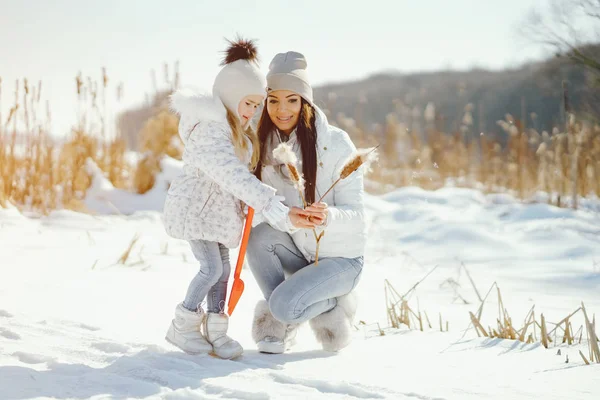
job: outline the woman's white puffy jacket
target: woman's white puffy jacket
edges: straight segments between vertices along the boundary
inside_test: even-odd
[[[366,223],[364,203],[363,166],[347,178],[341,181],[322,200],[328,204],[329,214],[326,228],[316,228],[317,235],[324,229],[325,233],[320,242],[319,258],[334,257],[356,258],[363,255],[366,243]],[[356,149],[346,132],[328,124],[327,118],[321,110],[315,107],[316,112],[317,144],[317,164],[316,201],[337,180],[346,161],[355,153]],[[264,165],[261,174],[262,181],[278,190],[277,194],[285,197],[284,203],[289,207],[295,206],[302,208],[302,200],[297,190],[286,176],[287,169],[272,165]],[[315,261],[316,243],[312,230],[292,228],[289,220],[274,227],[290,234],[297,247],[309,261]],[[302,171],[301,162],[302,156],[295,132],[293,132],[287,142],[295,152],[299,161],[298,170]],[[276,132],[272,133],[267,149],[270,153],[279,143]]]
[[[199,239],[219,242],[230,248],[238,247],[241,238],[244,220],[243,202],[261,212],[275,194],[275,190],[259,180],[247,169],[251,154],[251,142],[246,158],[243,163],[236,154],[231,139],[231,130],[226,119],[226,110],[220,101],[215,101],[212,97],[198,95],[188,90],[181,90],[171,95],[171,108],[180,115],[179,134],[185,146],[183,156],[184,165],[183,174],[171,183],[164,206],[163,220],[166,231],[170,236],[180,239],[191,240]]]

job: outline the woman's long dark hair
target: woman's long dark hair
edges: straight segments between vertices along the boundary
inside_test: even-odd
[[[296,135],[299,142],[302,156],[302,172],[305,182],[305,197],[307,204],[311,204],[315,202],[316,198],[315,193],[317,169],[317,160],[316,145],[317,141],[316,118],[316,113],[313,107],[306,101],[303,98],[296,128]],[[266,101],[259,122],[257,132],[260,145],[260,157],[255,172],[258,179],[261,179],[262,167],[265,160],[269,136],[275,131],[276,127],[272,121],[268,114]]]

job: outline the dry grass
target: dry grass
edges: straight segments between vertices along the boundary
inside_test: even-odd
[[[64,208],[85,211],[83,201],[93,178],[86,167],[88,158],[97,164],[114,187],[144,194],[153,187],[156,175],[160,170],[159,161],[163,154],[180,159],[182,148],[177,131],[178,118],[169,113],[164,105],[158,112],[156,116],[147,121],[139,135],[143,154],[137,165],[131,165],[126,159],[126,141],[118,135],[110,138],[105,106],[107,93],[110,89],[107,73],[103,68],[101,79],[97,82],[79,75],[75,78],[78,103],[76,112],[77,122],[64,142],[59,142],[49,135],[51,120],[50,106],[41,104],[42,83],[32,87],[27,80],[17,82],[14,98],[14,104],[5,120],[0,117],[0,207],[7,207],[10,202],[21,210],[35,211],[44,214],[54,209]],[[117,88],[117,101],[121,95],[123,88],[121,84]],[[0,78],[0,102],[2,92]]]
[[[178,125],[179,119],[165,108],[159,110],[157,114],[146,122],[140,134],[140,150],[144,153],[149,152],[156,155],[160,155],[165,154],[173,158],[181,159],[183,151],[183,146],[180,138],[178,134]]]
[[[419,284],[423,282],[428,277],[437,269],[438,265],[436,265],[422,278],[418,281],[404,294],[400,295],[393,286],[387,279],[384,282],[384,286],[386,305],[386,310],[388,318],[388,325],[394,328],[398,328],[402,325],[406,326],[410,329],[417,326],[419,330],[424,331],[424,317],[430,329],[432,326],[426,312],[421,313],[418,307],[416,313],[409,305],[409,299],[411,294],[415,291]],[[440,330],[444,332],[441,313],[439,316]],[[446,332],[448,329],[448,322],[446,322]]]
[[[565,198],[572,198],[571,205],[577,208],[577,197],[593,195],[600,196],[600,126],[575,120],[574,115],[569,115],[569,121],[562,131],[555,129],[552,133],[544,132],[540,133],[534,129],[524,129],[509,115],[499,122],[505,137],[498,138],[484,133],[474,137],[469,134],[471,127],[464,125],[462,132],[447,134],[436,130],[434,124],[424,122],[415,125],[427,127],[422,130],[411,130],[408,122],[402,121],[398,113],[389,114],[383,129],[377,127],[370,131],[357,125],[353,119],[340,115],[337,119],[337,124],[349,132],[355,142],[362,147],[382,144],[380,162],[374,166],[370,178],[380,184],[370,189],[381,191],[404,186],[417,186],[427,189],[437,189],[452,181],[458,186],[479,188],[487,192],[509,192],[521,199],[528,200],[540,191],[550,194],[550,202],[558,206],[566,206]]]
[[[458,186],[478,188],[486,192],[508,192],[524,200],[530,200],[539,192],[547,193],[548,202],[560,206],[578,206],[578,197],[593,195],[600,196],[600,126],[583,123],[568,113],[568,123],[550,133],[527,129],[510,115],[497,122],[504,133],[502,137],[487,134],[473,135],[472,106],[466,105],[459,132],[448,134],[436,129],[436,117],[429,111],[410,116],[397,104],[397,112],[391,113],[380,125],[367,129],[357,120],[340,115],[329,119],[348,132],[358,147],[381,145],[379,162],[373,165],[367,189],[373,192],[383,192],[404,186],[417,186],[427,189],[436,189],[451,183]],[[47,136],[51,118],[48,104],[41,104],[42,83],[31,86],[26,80],[18,83],[12,109],[7,116],[0,116],[0,183],[0,207],[6,207],[9,202],[22,209],[36,210],[44,213],[57,208],[83,209],[82,202],[92,179],[85,167],[87,158],[93,160],[116,187],[143,194],[153,187],[163,154],[181,160],[182,144],[177,132],[178,118],[168,111],[165,94],[176,89],[179,83],[177,64],[172,75],[165,64],[164,75],[168,90],[161,92],[153,81],[156,102],[148,103],[149,110],[143,120],[136,121],[140,158],[133,166],[125,160],[126,144],[132,142],[129,137],[108,137],[107,131],[113,131],[106,116],[106,96],[111,89],[105,69],[98,82],[80,76],[76,78],[79,103],[76,111],[77,122],[65,143],[58,143]],[[122,94],[123,84],[116,87],[117,99]],[[2,83],[0,79],[0,102],[2,98]]]
[[[136,233],[130,242],[128,246],[121,256],[118,260],[117,263],[119,264],[123,264],[124,265],[127,261],[129,257],[134,246],[139,239],[140,238],[139,234]],[[141,249],[140,251],[140,256],[141,254]]]
[[[76,78],[80,111],[87,108],[88,112],[79,112],[77,125],[63,144],[48,135],[51,117],[48,104],[44,118],[41,117],[41,83],[34,87],[30,87],[27,81],[17,82],[14,105],[8,120],[0,125],[0,196],[4,207],[10,202],[22,210],[31,210],[45,213],[57,208],[66,208],[82,210],[82,201],[91,182],[91,178],[85,167],[88,158],[93,160],[107,175],[115,187],[126,187],[126,175],[128,168],[124,160],[125,147],[119,137],[110,141],[103,139],[102,135],[106,130],[103,119],[97,116],[98,85],[90,79],[88,85],[80,78]],[[98,130],[95,135],[93,121],[99,121]],[[107,82],[107,78],[104,74],[102,82]]]
[[[474,290],[480,301],[480,306],[475,313],[469,312],[470,321],[478,337],[506,339],[518,341],[529,344],[539,342],[546,348],[550,347],[552,343],[556,345],[562,344],[573,345],[582,343],[584,331],[586,333],[588,346],[588,354],[587,358],[580,350],[581,356],[586,364],[600,363],[600,354],[599,339],[596,332],[595,317],[590,321],[584,303],[579,307],[557,323],[549,323],[542,312],[537,320],[534,304],[530,309],[520,327],[515,324],[504,304],[500,289],[496,283],[492,284],[485,297],[481,298],[475,285],[465,266],[461,262],[461,267],[466,271]],[[384,280],[384,289],[388,327],[397,329],[403,326],[412,329],[423,331],[427,327],[432,330],[432,324],[426,312],[409,305],[409,296],[436,268],[436,266],[421,279],[412,286],[405,294],[401,295],[398,292],[388,280]],[[482,320],[483,308],[488,298],[495,288],[496,289],[498,309],[498,314],[495,318],[495,326],[484,327]],[[584,325],[575,331],[572,324],[573,318],[578,314],[584,314]],[[439,332],[447,332],[449,328],[449,321],[444,322],[440,312],[439,317]],[[380,335],[385,335],[384,330],[378,326]],[[552,330],[547,329],[549,324],[554,326]],[[362,320],[361,324],[366,325]]]
[[[513,321],[504,305],[499,286],[494,282],[481,304],[476,315],[471,312],[469,313],[472,324],[478,336],[515,340],[526,343],[540,342],[545,348],[549,348],[553,342],[555,346],[563,343],[568,345],[581,344],[584,330],[586,332],[589,354],[589,360],[580,352],[585,364],[600,363],[600,349],[598,345],[598,338],[595,325],[595,317],[590,323],[584,303],[579,307],[557,323],[553,323],[554,329],[548,330],[548,322],[542,312],[538,321],[535,312],[535,305],[531,307],[524,320],[523,325],[519,328],[514,325]],[[495,327],[489,326],[486,331],[481,321],[483,307],[486,299],[494,288],[497,292],[498,304],[498,314]],[[573,329],[572,322],[573,317],[581,312],[584,316],[584,325],[576,331]]]
[[[386,304],[386,308],[388,320],[388,326],[394,328],[399,328],[403,325],[410,329],[417,329],[423,332],[426,326],[430,329],[434,329],[426,311],[421,312],[418,306],[416,312],[410,305],[407,297],[408,293],[402,296],[398,293],[389,281],[385,279],[384,285]],[[439,314],[439,328],[440,332],[447,332],[449,329],[449,321],[444,321],[440,312]]]
[[[581,344],[584,330],[583,326],[576,331],[573,330],[571,320],[579,311],[584,314],[588,348],[588,358],[580,350],[579,353],[586,364],[600,363],[600,349],[598,344],[599,340],[595,328],[595,317],[590,323],[584,304],[559,322],[555,324],[553,329],[549,331],[547,327],[548,323],[542,313],[538,322],[535,315],[535,306],[532,306],[520,328],[514,325],[513,321],[504,305],[499,287],[494,282],[476,314],[469,312],[471,323],[479,337],[507,339],[518,341],[529,344],[539,342],[546,348],[549,348],[551,343],[572,345]],[[388,326],[397,329],[404,325],[409,329],[424,331],[426,325],[432,330],[432,325],[426,312],[415,311],[409,305],[405,295],[401,296],[393,287],[389,281],[385,280],[384,283]],[[486,330],[481,321],[481,314],[485,300],[495,286],[497,292],[499,309],[495,327],[489,326]],[[449,320],[444,323],[440,312],[439,317],[439,332],[447,332],[449,328]],[[384,330],[378,326],[380,335],[385,335]],[[558,330],[563,331],[557,338]]]

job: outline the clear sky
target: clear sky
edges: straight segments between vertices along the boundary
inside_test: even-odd
[[[163,64],[179,61],[182,83],[206,90],[211,87],[225,43],[223,39],[238,34],[257,39],[264,72],[276,52],[295,50],[304,53],[308,60],[310,77],[314,84],[358,78],[383,70],[398,70],[404,72],[451,68],[462,69],[476,66],[497,69],[515,65],[541,56],[542,51],[519,37],[517,26],[532,7],[544,5],[548,0],[369,0],[365,1],[321,0],[286,1],[282,0],[174,0],[170,1],[148,0],[0,0],[0,76],[3,80],[2,101],[3,119],[12,102],[15,80],[26,77],[32,82],[43,81],[43,98],[50,101],[55,130],[64,131],[75,119],[75,77],[80,70],[84,76],[100,77],[102,67],[106,67],[112,83],[124,82],[124,105],[138,104],[151,89],[150,69],[156,69],[161,82]]]

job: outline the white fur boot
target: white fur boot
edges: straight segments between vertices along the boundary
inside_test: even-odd
[[[257,348],[261,353],[280,354],[288,350],[295,342],[295,337],[297,332],[298,324],[285,324],[275,319],[271,314],[267,300],[260,300],[256,306],[252,329],[252,337],[257,344]]]
[[[240,356],[243,352],[243,348],[240,343],[236,341],[227,335],[229,316],[224,313],[208,313],[204,323],[204,331],[207,341],[213,345],[213,354],[224,359],[232,359]]]
[[[324,350],[329,351],[336,352],[347,346],[352,341],[352,324],[357,308],[357,299],[355,294],[352,292],[348,294],[337,298],[337,304],[333,309],[318,316],[310,320],[309,323],[316,337],[317,341],[321,343]]]
[[[175,317],[172,321],[165,338],[169,342],[187,353],[192,354],[210,353],[214,347],[207,341],[201,331],[201,327],[206,315],[200,307],[197,312],[186,310],[180,302],[175,309]]]

